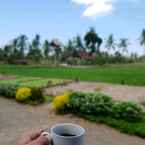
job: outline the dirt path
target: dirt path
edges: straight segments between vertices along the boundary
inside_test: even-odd
[[[52,94],[57,95],[67,90],[80,91],[87,92],[98,91],[102,92],[111,96],[115,99],[120,100],[127,100],[140,101],[141,98],[144,98],[145,101],[145,87],[128,86],[124,85],[119,85],[103,83],[89,82],[80,82],[78,83],[72,83],[66,86],[57,86],[53,88],[48,89],[44,90],[46,91],[46,94]]]
[[[5,80],[14,79],[16,77],[12,76],[8,76],[0,74],[0,80]]]
[[[86,135],[86,145],[143,145],[145,144],[145,140],[137,137],[133,136],[126,135],[119,132],[104,125],[99,124],[91,123],[83,119],[78,118],[70,115],[60,116],[61,115],[56,115],[55,113],[50,106],[51,105],[45,105],[37,107],[33,107],[27,106],[22,105],[7,99],[0,98],[0,144],[3,145],[15,145],[16,143],[17,137],[24,132],[28,130],[30,130],[34,128],[48,128],[57,123],[64,122],[76,123],[79,124],[85,128],[87,132]]]

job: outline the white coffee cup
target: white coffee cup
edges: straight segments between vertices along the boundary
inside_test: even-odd
[[[46,136],[50,134],[51,137],[54,145],[85,145],[84,137],[85,135],[85,129],[78,125],[70,123],[64,123],[60,124],[57,124],[51,127],[51,129],[46,129],[42,134],[42,135],[46,135]]]

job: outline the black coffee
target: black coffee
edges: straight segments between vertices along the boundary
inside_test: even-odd
[[[60,135],[60,136],[71,137],[75,136],[77,135],[71,134],[63,133],[61,134]]]

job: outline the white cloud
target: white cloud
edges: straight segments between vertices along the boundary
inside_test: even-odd
[[[71,0],[74,2],[78,4],[82,4],[86,6],[86,8],[84,12],[83,11],[83,16],[88,17],[92,17],[96,16],[105,15],[111,12],[112,12],[112,11],[114,7],[113,5],[114,1],[117,1],[115,0]]]

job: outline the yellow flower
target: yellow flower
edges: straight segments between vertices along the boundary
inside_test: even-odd
[[[17,90],[16,95],[16,100],[22,102],[29,98],[31,95],[31,89],[29,88],[21,88]]]
[[[71,93],[67,92],[65,92],[65,93],[59,96],[56,96],[54,100],[53,101],[53,105],[57,110],[62,109],[66,106],[64,105],[67,105],[69,101],[69,97]]]

